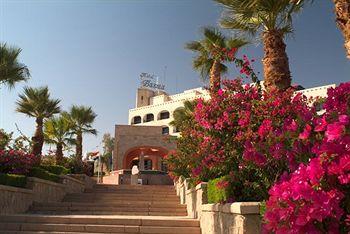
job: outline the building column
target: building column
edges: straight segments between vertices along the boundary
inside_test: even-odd
[[[162,161],[162,157],[159,156],[158,159],[158,163],[157,167],[158,165],[158,170],[161,171],[162,167],[161,169]]]
[[[141,153],[139,157],[139,170],[142,171],[144,170],[144,153],[142,150]]]

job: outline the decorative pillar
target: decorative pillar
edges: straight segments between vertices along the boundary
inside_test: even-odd
[[[144,153],[142,150],[141,153],[139,157],[139,169],[140,171],[144,171],[145,170],[144,167]]]

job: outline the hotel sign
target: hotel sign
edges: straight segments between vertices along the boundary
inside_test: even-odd
[[[154,75],[147,73],[141,73],[140,76],[141,83],[141,87],[146,88],[148,88],[158,90],[165,90],[165,85],[163,84],[159,84],[158,81],[158,77],[157,77]]]

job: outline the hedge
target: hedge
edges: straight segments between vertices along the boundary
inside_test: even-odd
[[[57,175],[49,172],[39,167],[35,167],[30,171],[28,176],[34,177],[42,179],[47,180],[58,183],[61,183],[61,178]]]
[[[0,184],[3,185],[11,186],[16,187],[25,188],[27,180],[26,181],[26,176],[22,175],[10,174],[0,174]]]
[[[56,165],[41,165],[43,166],[39,166],[46,171],[47,171],[53,174],[60,175],[65,175],[70,173],[70,169],[68,169],[62,166]]]
[[[229,198],[229,193],[228,189],[218,187],[218,183],[219,183],[226,180],[226,176],[222,177],[211,180],[208,181],[207,189],[208,197],[208,203],[221,203],[227,201]]]

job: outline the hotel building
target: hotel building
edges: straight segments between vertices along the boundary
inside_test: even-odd
[[[128,119],[129,125],[142,126],[158,126],[162,127],[162,134],[168,134],[177,136],[179,133],[174,127],[169,124],[173,119],[173,115],[175,111],[184,107],[184,101],[189,101],[201,98],[206,100],[211,98],[207,90],[203,88],[190,89],[178,94],[170,95],[164,92],[155,91],[145,88],[138,88],[136,98],[136,107],[129,110],[129,117]],[[336,86],[333,84],[329,85],[306,89],[304,89],[297,91],[303,94],[307,97],[327,97],[327,89]]]
[[[137,89],[136,98],[136,104],[135,108],[129,110],[128,125],[115,125],[115,144],[113,156],[113,170],[110,176],[104,178],[104,182],[116,184],[126,184],[130,183],[131,168],[137,164],[141,172],[140,177],[145,184],[172,184],[172,181],[166,173],[166,166],[163,161],[164,156],[171,150],[176,149],[176,143],[172,141],[170,136],[179,136],[179,131],[169,124],[173,119],[174,112],[184,107],[184,102],[202,98],[206,100],[211,99],[207,90],[203,88],[198,88],[187,90],[181,93],[170,95],[162,91],[146,87],[141,87]],[[334,85],[323,86],[296,91],[301,93],[308,97],[326,97],[328,88],[336,86]]]

